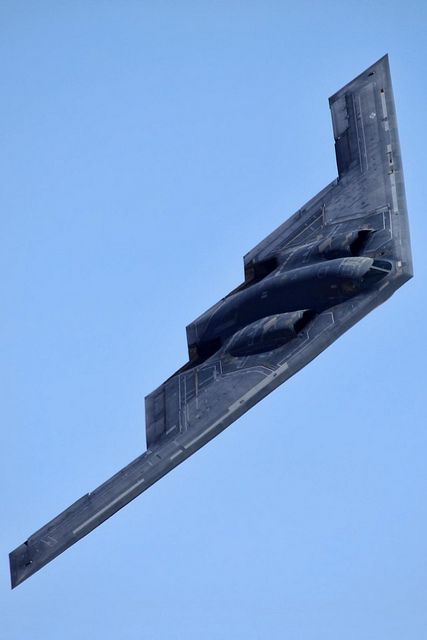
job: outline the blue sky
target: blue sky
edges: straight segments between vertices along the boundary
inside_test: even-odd
[[[418,640],[427,633],[427,544],[425,391],[426,233],[425,201],[426,5],[421,2],[218,2],[54,1],[36,3],[4,0],[0,5],[1,103],[0,330],[2,526],[0,536],[0,639],[75,639],[172,640],[177,639]],[[185,326],[243,279],[243,255],[337,175],[327,97],[385,53],[389,52],[404,163],[416,277],[303,370],[179,468],[13,592],[9,591],[8,552],[52,517],[145,450],[143,398],[186,360]]]

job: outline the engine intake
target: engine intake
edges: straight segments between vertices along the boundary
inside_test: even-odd
[[[282,346],[297,336],[297,335],[315,315],[313,311],[307,310],[274,315],[263,318],[248,325],[233,335],[225,348],[232,356],[239,357],[256,354],[273,350]]]

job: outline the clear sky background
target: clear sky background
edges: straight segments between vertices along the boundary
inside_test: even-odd
[[[1,425],[0,640],[173,640],[177,639],[418,640],[427,637],[426,292],[426,3],[419,1],[280,2],[271,0],[178,2],[115,0],[28,2],[3,0],[0,5],[1,106],[0,331]],[[92,490],[145,449],[144,397],[186,361],[185,325],[243,280],[243,255],[337,175],[327,97],[388,51],[390,56],[406,181],[416,277],[303,370],[188,461],[11,593],[7,553],[87,491]]]

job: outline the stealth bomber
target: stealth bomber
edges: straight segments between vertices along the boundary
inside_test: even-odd
[[[244,256],[244,282],[187,326],[189,361],[145,398],[147,450],[99,487],[81,498],[30,537],[10,554],[11,581],[14,588],[87,534],[211,440],[253,406],[312,360],[371,310],[386,300],[413,275],[401,156],[388,59],[386,55],[329,98],[334,135],[338,177]]]

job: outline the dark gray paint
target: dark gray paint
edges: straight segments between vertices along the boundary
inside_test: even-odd
[[[401,158],[388,60],[385,56],[330,98],[339,178],[331,183],[244,257],[245,282],[186,328],[191,361],[146,398],[147,451],[94,491],[86,495],[34,534],[10,554],[12,588],[16,586],[120,509],[214,437],[274,389],[303,367],[366,314],[389,297],[413,275]]]

